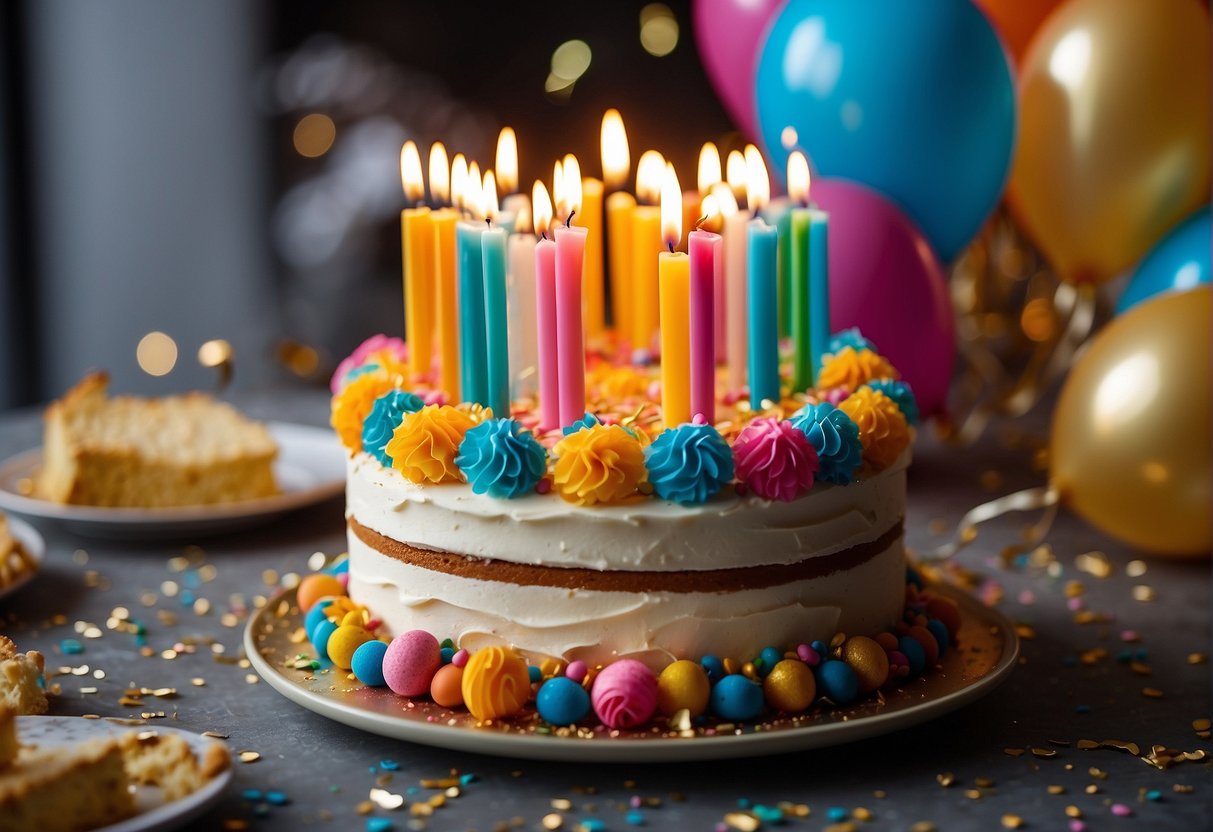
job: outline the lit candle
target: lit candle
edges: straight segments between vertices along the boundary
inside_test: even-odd
[[[746,229],[750,213],[739,210],[731,188],[719,183],[713,190],[713,195],[724,218],[722,230],[724,295],[718,307],[717,319],[724,322],[724,334],[727,374],[727,389],[732,393],[744,387],[746,366],[746,317],[747,313],[746,292]]]
[[[788,212],[792,206],[788,200],[775,200],[767,205],[764,214],[766,221],[777,227],[779,236],[778,247],[778,320],[780,338],[790,334],[790,314],[791,310],[789,292],[790,282],[791,219]],[[765,162],[759,150],[753,145],[747,145],[745,149],[745,157],[747,172],[760,166],[765,170]]]
[[[600,341],[604,334],[606,326],[605,313],[603,205],[604,201],[604,185],[602,181],[588,177],[582,179],[582,203],[574,218],[573,224],[586,229],[584,298],[586,335],[594,342]]]
[[[748,176],[748,167],[743,153],[734,149],[728,155],[725,170],[725,174],[727,185],[733,193],[735,199],[739,204],[746,199],[746,192]]]
[[[634,307],[632,346],[647,353],[651,351],[659,325],[658,298],[658,268],[654,255],[663,251],[661,210],[657,206],[665,173],[665,161],[658,152],[650,150],[641,155],[637,168],[637,195],[639,203],[632,211],[632,290]],[[681,211],[681,194],[677,206],[671,210]]]
[[[452,203],[455,209],[462,213],[465,209],[465,198],[468,186],[469,175],[467,161],[463,153],[459,153],[452,159],[450,183],[452,198]]]
[[[690,367],[689,296],[690,292],[689,259],[686,253],[674,251],[676,242],[681,236],[682,193],[673,166],[667,163],[660,193],[661,237],[667,249],[659,254],[661,362],[662,418],[666,427],[674,427],[691,420]]]
[[[414,381],[427,379],[431,367],[434,333],[434,235],[430,208],[423,206],[404,209],[401,214],[402,250],[406,328],[409,345],[409,373]],[[416,143],[409,141],[403,145],[400,156],[402,185],[406,198],[416,205],[424,198],[424,185],[420,158]]]
[[[710,423],[715,423],[716,309],[716,279],[722,259],[722,240],[721,235],[697,228],[688,235],[688,246],[690,265],[689,311],[690,315],[690,409],[692,416],[701,415]],[[706,215],[717,213],[714,198],[710,197]]]
[[[581,180],[579,166],[575,157],[569,156],[564,159],[562,192],[567,209],[565,224],[555,229],[556,255],[556,327],[558,362],[559,408],[561,427],[581,419],[585,412],[585,334],[583,320],[583,285],[585,278],[584,262],[588,230],[584,228],[571,226],[571,221],[582,205]]]
[[[435,315],[437,323],[439,346],[439,385],[452,401],[460,401],[458,318],[457,302],[456,253],[456,228],[459,212],[446,206],[433,211],[431,216],[434,232]],[[447,206],[450,196],[450,175],[445,147],[439,142],[431,146],[429,162],[429,184],[432,201],[437,205]],[[466,185],[466,172],[462,186]]]
[[[606,199],[607,232],[609,256],[609,272],[612,321],[618,341],[622,349],[627,350],[632,346],[632,315],[634,307],[631,288],[631,271],[632,213],[636,203],[634,197],[622,190],[630,173],[630,156],[626,133],[619,110],[611,109],[603,115],[600,144],[604,185],[604,189],[611,192]]]
[[[487,370],[487,353],[483,263],[481,240],[484,230],[484,222],[464,220],[458,223],[456,228],[458,301],[460,340],[461,387],[464,400],[487,406],[489,402]],[[464,194],[464,207],[474,216],[480,212],[480,186],[478,169],[473,176],[475,163],[469,166],[467,188]]]
[[[536,181],[533,190],[533,215],[536,233],[542,236],[535,248],[535,284],[539,379],[540,429],[545,432],[560,427],[556,313],[556,244],[546,233],[552,217],[552,205],[546,188],[542,182]]]
[[[501,129],[498,139],[495,157],[495,172],[497,184],[501,195],[507,196],[516,192],[518,184],[518,151],[516,134],[512,127],[506,126]]]
[[[749,374],[751,404],[754,409],[760,409],[764,401],[780,402],[778,362],[777,281],[777,230],[764,222],[760,217],[749,222],[747,230],[748,264]]]
[[[529,200],[520,194],[515,195],[524,197],[516,216],[515,233],[510,235],[508,243],[509,273],[507,279],[507,304],[509,311],[509,346],[511,387],[511,396],[515,398],[530,397],[537,392],[538,352],[536,321],[535,274],[535,255],[536,239],[533,233]]]
[[[505,418],[510,416],[508,322],[506,275],[506,256],[507,230],[491,225],[498,211],[495,178],[491,171],[486,173],[483,200],[486,228],[482,233],[481,238],[487,369],[487,406],[491,407],[496,417]]]

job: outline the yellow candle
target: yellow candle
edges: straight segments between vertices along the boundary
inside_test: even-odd
[[[401,233],[406,332],[410,348],[408,368],[412,380],[426,379],[431,368],[434,333],[434,249],[431,210],[427,207],[404,209],[401,214]],[[419,152],[415,143],[409,140],[402,147],[400,157],[401,182],[406,198],[417,204],[424,196],[424,186]]]
[[[658,272],[656,254],[663,252],[660,208],[653,206],[636,206],[632,212],[632,266],[631,283],[634,314],[633,319],[632,346],[636,349],[651,350],[659,323],[658,308]]]
[[[688,237],[690,230],[694,229],[698,219],[702,216],[702,197],[697,191],[688,191],[682,194],[682,217],[681,228],[685,229],[675,247],[678,251],[688,251]]]
[[[632,215],[636,205],[634,197],[624,191],[617,191],[606,198],[606,209],[610,248],[610,277],[612,318],[618,340],[631,348],[634,329],[634,307],[631,276],[632,264]]]
[[[604,255],[603,234],[603,209],[604,187],[602,181],[592,178],[582,178],[582,205],[571,224],[587,228],[584,258],[583,285],[583,296],[585,335],[590,341],[601,341],[605,330]]]
[[[432,212],[431,219],[434,232],[434,267],[433,272],[436,277],[435,306],[439,345],[440,365],[439,384],[452,402],[460,402],[460,378],[457,300],[456,253],[456,224],[459,218],[459,212],[449,207]]]
[[[674,251],[675,242],[681,237],[683,198],[673,166],[667,164],[661,190],[660,231],[667,250],[660,253],[658,259],[660,294],[660,311],[662,418],[666,427],[674,427],[691,420],[690,367],[690,280],[689,258],[686,253]]]

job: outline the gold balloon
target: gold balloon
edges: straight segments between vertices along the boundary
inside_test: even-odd
[[[1051,475],[1062,501],[1101,530],[1135,547],[1160,554],[1190,557],[1207,555],[1213,535],[1211,471],[1213,406],[1210,385],[1213,372],[1210,349],[1213,290],[1205,286],[1189,291],[1158,296],[1122,314],[1099,333],[1071,371],[1058,400],[1051,431]]]
[[[1200,0],[1069,0],[1047,18],[1025,56],[1020,78],[1019,134],[1009,193],[1012,210],[1064,279],[1077,283],[1106,281],[1134,264],[1172,227],[1209,199],[1212,91],[1209,68],[1212,54],[1209,13]]]
[[[875,690],[883,685],[888,678],[889,672],[889,661],[883,648],[873,639],[857,635],[847,640],[842,649],[842,659],[850,666],[857,676],[860,694]]]

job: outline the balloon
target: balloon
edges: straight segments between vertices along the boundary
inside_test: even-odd
[[[1137,262],[1171,227],[1205,203],[1209,198],[1211,127],[1211,44],[1209,12],[1198,0],[1071,0],[1049,17],[1025,57],[1020,80],[1020,141],[1010,185],[1010,204],[1016,216],[1066,281],[1101,283]]]
[[[1015,99],[1013,81],[1004,50],[985,16],[968,0],[840,2],[836,0],[791,0],[773,24],[757,65],[756,98],[761,134],[776,170],[784,170],[790,146],[801,145],[822,174],[858,181],[880,191],[904,209],[945,261],[951,260],[975,235],[1001,195],[1010,163],[1015,129]]]
[[[696,0],[692,13],[694,32],[699,51],[710,81],[735,124],[749,137],[756,137],[758,133],[754,99],[753,75],[763,33],[784,0]]]
[[[1198,556],[1208,552],[1213,534],[1211,471],[1211,374],[1213,370],[1209,347],[1213,290],[1206,286],[1180,293],[1169,293],[1141,304],[1108,324],[1074,365],[1058,400],[1051,433],[1051,474],[1062,501],[1098,528],[1142,550],[1177,556]]]
[[[820,179],[813,184],[814,200],[830,214],[829,247],[831,329],[835,331],[856,326],[900,372],[913,389],[923,415],[943,412],[954,363],[954,321],[944,270],[926,240],[898,208],[873,190],[846,180]]]
[[[1032,38],[1050,12],[1059,5],[1059,0],[974,0],[986,14],[1002,38],[1005,45],[1017,64],[1021,64],[1030,42]]]
[[[1207,206],[1179,226],[1152,250],[1137,268],[1131,280],[1117,303],[1116,313],[1121,314],[1144,300],[1164,292],[1191,289],[1198,285],[1210,283],[1213,266],[1211,262],[1213,247],[1213,229],[1210,208]]]

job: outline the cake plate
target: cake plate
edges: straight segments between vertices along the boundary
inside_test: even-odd
[[[1014,668],[1019,650],[1017,634],[1003,615],[959,590],[937,585],[931,589],[956,601],[962,616],[959,645],[947,651],[931,674],[852,705],[791,718],[784,717],[710,733],[697,729],[679,733],[659,718],[645,731],[554,729],[535,716],[532,707],[518,720],[479,724],[467,711],[445,709],[426,699],[405,699],[384,688],[367,688],[339,669],[302,670],[291,667],[300,655],[315,656],[303,633],[302,620],[293,589],[275,598],[249,620],[243,642],[252,665],[269,684],[293,702],[330,719],[382,736],[455,750],[518,758],[579,762],[665,762],[749,757],[838,745],[892,732],[935,718],[968,704],[993,690]]]

